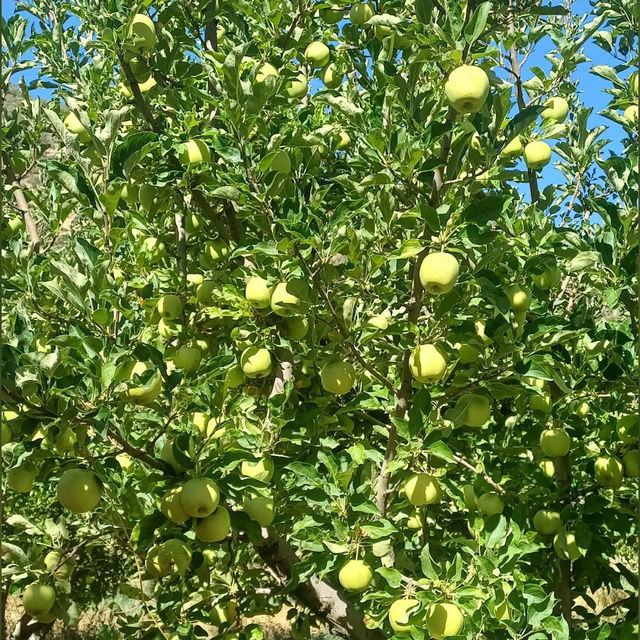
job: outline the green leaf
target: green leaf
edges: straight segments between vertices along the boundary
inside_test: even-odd
[[[469,22],[465,28],[465,39],[469,45],[477,40],[484,30],[486,25],[488,16],[492,8],[491,2],[484,2],[478,6]]]
[[[124,168],[126,160],[135,153],[139,151],[146,145],[156,140],[158,136],[152,132],[136,132],[128,135],[124,142],[117,146],[112,156],[110,171],[112,177],[116,178],[121,177],[125,177]]]
[[[429,579],[439,579],[441,572],[441,570],[437,563],[434,562],[430,554],[429,546],[427,543],[422,550],[420,555],[421,567],[423,575]]]
[[[454,456],[450,448],[444,441],[438,441],[433,443],[429,446],[427,450],[432,454],[439,458],[440,458],[449,462],[455,462]]]

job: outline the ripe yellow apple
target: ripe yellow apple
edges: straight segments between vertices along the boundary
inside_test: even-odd
[[[37,469],[30,464],[26,463],[12,468],[7,472],[7,484],[13,491],[21,493],[27,493],[32,490],[37,473]]]
[[[174,538],[166,541],[159,547],[157,554],[157,561],[160,567],[166,570],[165,576],[170,573],[175,574],[182,574],[187,570],[191,562],[191,551],[187,543],[179,539]]]
[[[151,50],[154,46],[156,42],[156,35],[155,26],[151,18],[144,14],[136,14],[133,19],[130,29],[130,36],[132,36],[134,46],[140,49],[147,51]]]
[[[427,292],[434,295],[444,294],[450,292],[453,288],[457,280],[459,273],[459,265],[457,260],[452,254],[444,252],[434,252],[428,254],[423,260],[419,270],[420,281]]]
[[[436,503],[440,501],[442,496],[442,490],[438,481],[436,478],[426,473],[417,473],[404,484],[404,491],[410,503],[415,506],[422,506]]]
[[[320,17],[328,24],[337,24],[344,16],[344,8],[338,5],[333,5],[330,7],[319,10]]]
[[[412,618],[418,609],[420,604],[418,600],[409,598],[394,600],[389,609],[388,616],[390,625],[395,632],[404,634],[409,632],[412,624]]]
[[[577,544],[574,532],[565,532],[562,530],[555,535],[553,542],[553,548],[560,559],[574,561],[578,559],[583,555]]]
[[[387,329],[389,325],[388,318],[384,315],[379,314],[370,317],[367,321],[367,326],[376,328],[383,331]]]
[[[57,488],[57,494],[58,500],[62,506],[71,511],[77,513],[83,513],[94,510],[98,505],[101,499],[102,489],[95,475],[90,471],[76,468],[64,471],[59,480]]]
[[[266,280],[258,276],[251,276],[247,281],[244,292],[245,298],[257,309],[265,309],[268,307],[271,300],[271,288]]]
[[[182,506],[181,497],[182,487],[178,486],[171,489],[164,495],[161,501],[161,510],[164,516],[173,523],[182,524],[187,521],[189,517],[184,510]]]
[[[568,102],[563,97],[553,97],[544,102],[545,110],[541,113],[541,117],[545,120],[550,120],[559,123],[563,123],[568,114],[569,108]]]
[[[180,346],[173,356],[173,362],[176,368],[188,373],[196,371],[200,366],[202,355],[200,351],[197,347],[189,346]]]
[[[270,301],[270,305],[273,312],[282,317],[289,317],[295,315],[299,315],[303,308],[303,299],[304,295],[301,281],[279,282],[273,290]]]
[[[336,63],[330,63],[322,70],[322,81],[327,89],[335,89],[341,85],[344,73]]]
[[[484,104],[489,93],[489,78],[481,67],[466,65],[462,65],[453,70],[446,81],[445,88],[445,93],[450,104],[454,109],[460,113],[471,113],[479,111]]]
[[[59,580],[68,580],[72,574],[76,563],[75,559],[69,555],[63,555],[63,551],[55,549],[47,553],[44,559],[44,563],[48,570],[54,573],[54,577]]]
[[[330,362],[325,365],[320,372],[321,384],[325,390],[336,395],[342,395],[348,393],[353,387],[355,383],[355,369],[349,362]]]
[[[477,497],[474,490],[473,485],[467,484],[462,487],[463,495],[465,506],[468,510],[473,511],[477,509]]]
[[[489,517],[493,515],[500,514],[504,511],[504,502],[498,494],[494,492],[488,492],[481,495],[477,500],[478,510],[482,515]]]
[[[550,428],[544,430],[540,437],[540,446],[545,455],[552,458],[563,457],[569,453],[571,441],[570,437],[566,431],[562,428]]]
[[[551,149],[548,144],[543,141],[535,140],[530,142],[525,146],[523,155],[527,167],[536,170],[540,170],[550,162],[551,156]]]
[[[91,135],[90,133],[81,122],[79,118],[71,111],[67,113],[64,119],[64,125],[70,132],[76,134],[81,142],[86,143],[91,140]]]
[[[197,477],[189,480],[183,485],[181,493],[181,503],[184,511],[189,517],[205,518],[215,511],[218,505],[219,499],[219,491],[215,482],[209,478],[203,477]]]
[[[299,74],[295,79],[287,81],[285,85],[285,89],[287,96],[291,98],[300,99],[307,95],[308,91],[308,80],[304,74]]]
[[[509,299],[512,308],[514,312],[522,311],[526,311],[529,309],[531,302],[531,292],[526,288],[522,287],[517,284],[509,285],[504,291]]]
[[[459,402],[467,406],[463,420],[464,425],[472,427],[482,427],[491,419],[491,401],[485,396],[477,394],[465,394],[460,398]]]
[[[503,148],[502,152],[502,156],[509,158],[513,158],[519,156],[522,152],[523,148],[521,136],[517,135]]]
[[[624,112],[624,117],[629,123],[634,124],[638,122],[639,109],[637,105],[634,104],[627,107]]]
[[[211,623],[215,626],[219,626],[223,624],[231,624],[237,619],[237,602],[234,600],[229,600],[225,602],[217,603],[210,611],[209,615]],[[227,636],[225,633],[224,638],[227,640]]]
[[[638,449],[631,449],[624,454],[622,460],[624,467],[624,472],[627,477],[638,477],[640,472],[640,453]]]
[[[368,588],[372,580],[373,574],[371,569],[368,564],[361,560],[349,560],[341,569],[338,576],[339,582],[344,589],[354,592],[361,592]]]
[[[211,150],[203,140],[195,139],[190,139],[181,146],[178,157],[180,162],[184,166],[196,164],[203,162],[211,162]]]
[[[601,456],[596,461],[594,466],[596,483],[604,487],[616,488],[622,483],[624,468],[622,463],[616,456]]]
[[[539,465],[542,472],[545,477],[549,478],[553,478],[555,474],[555,465],[553,460],[549,458],[545,458],[540,461]]]
[[[628,415],[619,417],[617,423],[617,434],[623,444],[631,444],[638,441],[639,433],[639,425],[640,419],[638,415],[632,415]]]
[[[144,382],[139,386],[132,385],[122,393],[123,400],[136,404],[148,404],[154,401],[159,394],[162,388],[162,380],[160,372],[151,365],[144,362],[131,363],[131,371],[129,377],[130,382],[134,383],[138,377],[144,376]],[[148,374],[149,370],[153,373]]]
[[[344,130],[340,130],[338,134],[338,142],[337,147],[339,150],[343,150],[349,146],[351,142],[350,136]]]
[[[308,332],[309,326],[309,322],[306,317],[298,316],[295,316],[285,319],[284,323],[285,327],[284,335],[290,340],[297,341],[304,339]]]
[[[547,290],[554,288],[560,283],[561,277],[560,269],[556,267],[552,269],[546,269],[540,274],[534,274],[532,278],[534,282],[540,289]]]
[[[258,495],[253,496],[246,496],[243,501],[243,508],[249,517],[258,523],[262,527],[266,527],[270,525],[274,518],[274,502],[272,498]]]
[[[52,608],[56,600],[55,589],[51,586],[38,583],[33,583],[25,588],[22,595],[22,602],[25,612],[32,616],[39,616],[48,613]]]
[[[181,299],[175,295],[164,295],[157,301],[157,309],[163,319],[170,320],[174,320],[178,319],[182,312],[183,305]]]
[[[352,4],[349,16],[351,23],[357,26],[361,26],[374,16],[375,12],[373,6],[367,2],[356,2]]]
[[[535,530],[544,535],[550,535],[554,534],[562,527],[563,523],[562,519],[559,513],[556,511],[545,509],[541,509],[536,512],[533,518],[533,523]]]
[[[253,461],[248,460],[242,461],[240,472],[242,476],[258,480],[267,483],[271,481],[274,473],[274,464],[272,459],[268,456],[264,456]]]
[[[325,67],[329,61],[330,55],[330,50],[325,43],[318,41],[314,41],[309,44],[305,50],[304,55],[307,62],[314,68],[320,68]]]
[[[268,169],[277,173],[286,175],[290,173],[291,169],[291,165],[290,158],[287,152],[283,150],[279,150],[276,154],[272,159]]]
[[[230,518],[229,513],[225,507],[218,506],[214,513],[199,521],[194,527],[195,534],[198,539],[204,542],[218,542],[226,538],[230,531]]]
[[[418,381],[423,383],[432,382],[436,382],[441,379],[446,371],[446,361],[438,349],[432,344],[424,344],[416,347],[411,354],[410,366],[413,377]]]
[[[279,75],[278,71],[274,66],[267,62],[268,63],[264,63],[259,67],[254,80],[258,83],[262,83],[270,77],[277,79],[278,75]]]
[[[244,374],[249,378],[261,378],[266,377],[271,373],[273,365],[270,352],[266,348],[248,347],[241,353],[240,363]]]
[[[226,258],[229,253],[229,247],[224,241],[220,239],[206,242],[205,245],[204,250],[200,257],[200,261],[203,267],[208,268],[213,268],[216,263]]]
[[[431,637],[438,639],[450,636],[456,636],[460,634],[464,623],[464,616],[461,610],[455,604],[449,603],[441,603],[430,606],[427,612],[426,621],[426,626]]]

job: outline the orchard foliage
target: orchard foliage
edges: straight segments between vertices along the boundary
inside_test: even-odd
[[[3,333],[3,584],[24,602],[23,625],[75,624],[84,609],[103,600],[114,613],[121,637],[166,638],[262,638],[251,617],[289,605],[293,637],[308,638],[315,625],[355,639],[447,637],[624,639],[632,636],[637,611],[635,562],[638,459],[635,326],[637,319],[637,97],[637,5],[627,0],[599,2],[586,14],[571,12],[571,3],[387,0],[369,3],[268,0],[166,1],[31,0],[3,24],[4,83],[29,66],[39,75],[4,116]],[[592,98],[575,78],[585,66],[609,83],[606,117],[620,129],[593,126]],[[595,42],[617,65],[593,64],[583,52]],[[547,48],[548,71],[524,61],[532,52]],[[613,588],[612,604],[602,613],[595,599]],[[50,101],[31,99],[34,88],[48,89]]]

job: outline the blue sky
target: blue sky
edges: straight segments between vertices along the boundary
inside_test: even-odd
[[[609,148],[618,152],[622,149],[621,140],[625,136],[622,127],[598,115],[599,111],[606,107],[610,97],[602,91],[610,86],[606,80],[589,73],[590,66],[597,64],[605,64],[616,67],[617,61],[592,42],[585,44],[584,53],[591,61],[581,65],[573,78],[578,84],[578,89],[582,94],[581,99],[588,106],[594,107],[589,123],[592,128],[603,124],[608,128],[603,137],[612,140]],[[553,48],[551,40],[546,37],[537,44],[535,52],[529,57],[523,71],[523,76],[525,80],[531,77],[532,73],[527,73],[527,69],[533,66],[537,66],[546,71],[550,70],[550,64],[543,56]],[[542,171],[539,181],[541,191],[547,184],[562,182],[565,177],[550,164]],[[16,0],[3,0],[2,5],[2,16],[7,18],[15,13]],[[575,0],[572,7],[574,12],[578,14],[585,14],[589,12],[589,0]],[[12,80],[16,82],[21,75],[28,81],[35,77],[35,72],[27,72],[23,74],[17,74]],[[48,97],[49,91],[40,89],[33,92],[34,96]],[[521,184],[523,193],[528,197],[528,190]]]

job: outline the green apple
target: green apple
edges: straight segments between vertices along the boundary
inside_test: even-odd
[[[240,363],[244,374],[249,378],[261,378],[269,376],[272,370],[273,366],[272,358],[270,353],[266,348],[248,347],[241,353]]]
[[[464,616],[461,610],[455,604],[449,603],[440,603],[430,606],[427,611],[426,622],[427,630],[432,638],[440,639],[441,638],[460,635],[464,622]]]
[[[173,295],[164,295],[157,301],[157,309],[163,319],[170,320],[175,320],[179,318],[182,313],[183,306],[180,297]]]
[[[542,290],[548,290],[557,287],[561,279],[561,273],[558,267],[551,269],[546,269],[540,274],[534,274],[532,278],[535,284]]]
[[[325,43],[318,41],[313,41],[305,48],[304,56],[307,62],[314,68],[320,68],[325,67],[329,61],[330,55],[330,50]]]
[[[422,519],[421,514],[419,509],[415,509],[413,513],[408,517],[407,522],[407,528],[411,530],[418,530],[422,529]]]
[[[270,305],[273,312],[282,317],[288,317],[300,314],[304,307],[303,300],[304,295],[301,281],[279,282],[273,289],[270,301]]]
[[[501,497],[496,492],[488,492],[481,495],[477,500],[478,510],[481,514],[488,517],[502,513],[504,509],[504,503]]]
[[[240,387],[247,382],[247,378],[244,374],[242,369],[239,364],[231,367],[228,371],[226,375],[225,381],[228,387],[228,388],[235,389]]]
[[[211,280],[205,280],[198,285],[197,286],[196,293],[196,297],[199,303],[206,306],[213,304],[213,293],[216,287],[216,283]]]
[[[58,500],[62,506],[71,511],[77,513],[84,513],[94,510],[98,505],[100,501],[102,492],[102,488],[93,472],[77,468],[64,471],[59,480],[57,488],[57,494]]]
[[[624,111],[623,116],[628,123],[633,124],[637,123],[638,121],[639,110],[638,105],[633,104],[627,107]]]
[[[285,329],[284,334],[289,340],[295,341],[299,341],[304,339],[308,332],[309,326],[309,322],[306,317],[298,316],[294,316],[285,319],[284,324]]]
[[[21,493],[27,493],[32,490],[37,473],[37,469],[32,465],[28,463],[24,463],[9,470],[7,474],[7,484],[13,491]]]
[[[342,587],[348,591],[357,592],[361,592],[368,588],[372,580],[373,576],[370,566],[361,560],[350,560],[339,570],[338,579]]]
[[[164,516],[173,523],[182,524],[190,518],[183,509],[181,499],[182,487],[178,486],[169,490],[163,497],[161,501],[161,510]]]
[[[131,182],[125,184],[122,188],[120,195],[120,198],[128,204],[133,205],[137,203],[139,198],[139,186],[136,184]]]
[[[55,608],[51,608],[53,609],[43,614],[34,615],[33,618],[37,621],[46,624],[53,623],[59,616]]]
[[[337,147],[339,150],[343,150],[349,146],[351,142],[350,136],[343,130],[338,131],[338,142]]]
[[[294,79],[288,80],[285,85],[285,91],[288,97],[296,99],[301,99],[307,95],[309,86],[307,78],[304,74],[300,74]]]
[[[254,80],[258,83],[264,83],[268,78],[272,78],[276,79],[279,75],[278,70],[274,66],[267,62],[262,64],[258,69]]]
[[[522,287],[517,284],[509,285],[505,290],[505,293],[509,300],[513,311],[517,312],[522,311],[526,311],[529,309],[531,302],[531,292],[526,288]]]
[[[231,624],[237,619],[237,602],[234,600],[229,600],[225,602],[218,603],[209,611],[210,622],[215,626],[219,626],[223,624]],[[224,635],[224,640],[227,640],[227,635]]]
[[[1,427],[1,438],[0,442],[2,446],[3,446],[11,442],[13,435],[12,429],[10,425],[3,421]]]
[[[244,292],[244,296],[250,304],[258,309],[267,309],[271,300],[271,288],[266,280],[258,276],[251,276],[247,281]]]
[[[62,454],[72,451],[76,442],[76,437],[75,433],[71,427],[67,426],[60,429],[54,439],[54,446],[57,453]]]
[[[138,83],[143,83],[148,80],[151,75],[151,71],[149,67],[144,60],[137,58],[133,58],[129,63],[132,72],[135,78]]]
[[[369,2],[356,2],[352,4],[349,16],[349,19],[353,25],[360,26],[364,24],[376,14],[373,7]]]
[[[200,351],[202,356],[213,353],[216,347],[216,342],[212,335],[204,334],[197,334],[194,338],[192,342],[192,346],[196,347]]]
[[[168,575],[170,571],[170,567],[169,560],[166,554],[161,555],[160,553],[162,545],[157,545],[150,548],[145,559],[145,568],[151,577],[158,578]]]
[[[388,318],[384,315],[375,315],[370,317],[367,321],[367,326],[375,328],[383,331],[387,329],[389,325]]]
[[[179,323],[172,322],[161,318],[158,324],[158,332],[160,336],[166,340],[168,340],[182,333],[183,329],[183,325]]]
[[[543,475],[548,478],[553,478],[555,474],[555,464],[553,460],[554,459],[546,458],[539,461],[539,466],[542,471]]]
[[[469,484],[465,484],[462,488],[465,506],[469,511],[473,511],[477,509],[477,497],[474,490],[473,485]]]
[[[121,394],[124,400],[136,404],[149,404],[153,402],[161,392],[162,386],[162,380],[160,372],[151,365],[141,361],[130,364],[131,368],[129,378],[131,386]],[[140,386],[135,386],[136,380],[143,376],[143,382]]]
[[[627,477],[638,477],[640,470],[640,453],[638,449],[631,449],[624,454],[622,460],[624,467],[624,472]]]
[[[155,87],[157,83],[153,76],[149,76],[147,79],[141,82],[138,82],[138,87],[141,93],[145,93],[149,91]],[[129,99],[133,98],[133,92],[130,87],[125,82],[121,82],[118,86],[120,93]]]
[[[548,391],[544,391],[542,395],[539,394],[531,395],[529,399],[529,405],[533,411],[536,411],[547,414],[552,412],[552,400],[551,395]]]
[[[196,538],[204,542],[218,542],[224,540],[230,532],[230,518],[229,513],[225,507],[218,506],[214,513],[197,522],[194,528]]]
[[[577,544],[574,532],[565,532],[564,530],[560,530],[555,536],[553,542],[553,548],[560,559],[574,561],[580,558],[583,554]]]
[[[190,373],[196,371],[200,365],[202,357],[200,350],[196,347],[186,345],[179,347],[173,356],[173,362],[176,368],[180,369],[185,372]]]
[[[200,257],[200,261],[203,267],[208,268],[212,268],[219,262],[228,257],[229,251],[228,245],[222,239],[216,239],[205,243],[204,250]]]
[[[24,219],[20,216],[11,216],[8,220],[4,229],[4,235],[7,237],[11,237],[24,229]]]
[[[142,50],[147,51],[151,50],[155,46],[156,40],[156,34],[154,22],[146,14],[136,14],[133,19],[130,27],[129,34],[132,37],[134,46]]]
[[[388,616],[390,625],[395,632],[403,634],[407,634],[411,629],[413,617],[420,605],[418,600],[410,598],[404,598],[393,601],[389,609]]]
[[[548,144],[543,141],[535,140],[530,142],[525,146],[523,155],[527,167],[535,170],[539,170],[546,166],[550,162],[551,156],[551,149]]]
[[[68,131],[77,135],[80,142],[85,143],[89,142],[91,139],[91,135],[74,112],[69,111],[64,119],[64,124]]]
[[[418,473],[411,477],[405,484],[403,489],[410,504],[417,506],[423,506],[436,503],[440,501],[442,496],[442,490],[438,481],[436,478],[426,473]]]
[[[121,468],[125,471],[129,469],[133,464],[134,460],[126,453],[121,453],[123,454],[118,454],[115,458],[119,464]]]
[[[142,247],[144,252],[149,258],[152,263],[158,261],[166,255],[166,249],[164,243],[155,237],[147,237],[143,242]]]
[[[413,377],[418,381],[423,383],[440,381],[446,371],[447,363],[440,351],[432,344],[424,344],[416,347],[411,354],[410,363],[410,367]]]
[[[184,472],[186,468],[176,460],[173,450],[173,445],[172,440],[166,439],[162,446],[158,457],[163,461],[173,468],[176,472],[180,473]]]
[[[182,165],[185,166],[211,161],[211,153],[210,149],[204,141],[197,139],[190,139],[180,147],[178,158]]]
[[[453,288],[457,280],[459,273],[459,264],[456,258],[449,253],[443,252],[434,252],[429,254],[423,259],[419,273],[420,281],[427,292],[433,295],[438,295],[450,292]]]
[[[179,539],[174,538],[166,541],[159,547],[158,554],[158,562],[160,566],[166,569],[167,573],[178,574],[183,574],[188,568],[191,562],[191,551],[187,543]]]
[[[617,434],[623,444],[631,444],[638,441],[639,435],[639,427],[640,419],[637,414],[628,415],[619,417],[617,421]]]
[[[446,81],[445,88],[445,93],[450,105],[459,113],[473,113],[479,111],[483,106],[489,93],[489,79],[486,73],[478,66],[462,65],[453,70]]]
[[[320,375],[322,387],[327,391],[336,395],[342,395],[348,393],[353,387],[355,383],[355,368],[348,362],[336,362],[328,362],[321,370]]]
[[[636,96],[638,95],[639,80],[639,76],[638,72],[633,72],[629,77],[629,88],[632,94]]]
[[[68,580],[71,576],[75,567],[76,563],[75,559],[70,555],[65,554],[60,550],[55,549],[47,553],[44,559],[44,563],[46,567],[50,572],[54,573],[54,577],[59,580]]]
[[[463,424],[472,427],[481,427],[487,424],[491,417],[491,401],[485,396],[477,394],[464,394],[458,401],[459,404],[466,407],[463,419]]]
[[[219,499],[219,489],[214,481],[205,477],[197,477],[189,480],[182,486],[181,499],[182,507],[185,513],[190,517],[205,518],[215,511],[218,505]]]
[[[501,153],[502,156],[508,158],[514,158],[520,156],[522,152],[523,148],[521,136],[517,135],[504,147]]]
[[[191,212],[188,212],[184,217],[185,231],[190,235],[198,234],[204,230],[205,224],[203,217],[199,214]],[[186,278],[189,280],[189,273]],[[200,274],[194,274],[197,275],[202,275]]]
[[[457,343],[453,346],[457,351],[460,362],[464,364],[470,364],[478,361],[482,355],[482,351],[479,346],[469,343]]]
[[[546,108],[542,111],[541,116],[543,120],[550,120],[559,123],[564,122],[569,112],[569,106],[567,100],[561,97],[552,97],[543,104]]]
[[[562,428],[548,428],[542,432],[539,443],[542,450],[546,456],[553,458],[566,456],[569,452],[571,443],[570,435]]]
[[[258,495],[254,496],[246,496],[243,501],[243,508],[249,517],[258,523],[262,527],[266,527],[270,525],[274,518],[274,502],[272,498]]]
[[[240,472],[242,476],[258,480],[267,483],[271,481],[274,473],[274,464],[272,460],[269,456],[264,456],[253,461],[246,460],[241,463]]]
[[[383,39],[390,36],[395,32],[392,28],[385,25],[379,24],[374,26],[374,31],[375,35],[378,40],[385,40]]]
[[[616,456],[601,456],[596,461],[594,466],[596,483],[604,487],[616,488],[622,483],[624,468],[622,463]]]
[[[576,415],[582,418],[586,417],[590,412],[590,406],[588,402],[584,401],[583,402],[579,402],[574,405],[573,410]]]
[[[330,63],[323,69],[321,78],[323,83],[327,89],[335,89],[341,85],[344,73],[336,63]]]
[[[344,8],[338,5],[333,5],[330,7],[319,10],[320,17],[328,24],[336,24],[342,20],[344,16]]]
[[[25,588],[22,595],[22,602],[25,612],[31,616],[39,616],[48,613],[52,608],[56,600],[55,589],[51,586],[38,583],[33,583]]]
[[[563,523],[562,519],[559,513],[556,511],[545,509],[541,509],[536,512],[533,518],[533,524],[536,531],[544,535],[550,535],[554,534],[562,527]]]

